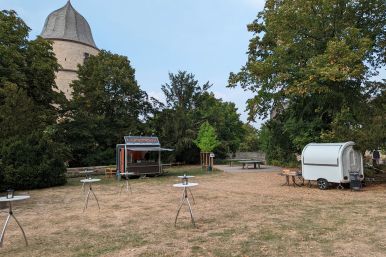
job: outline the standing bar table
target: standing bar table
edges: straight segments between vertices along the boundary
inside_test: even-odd
[[[21,230],[26,244],[26,246],[28,246],[28,242],[24,231],[21,225],[14,215],[13,213],[12,206],[12,202],[14,201],[18,201],[25,200],[30,198],[30,196],[24,195],[20,195],[18,196],[14,196],[13,198],[1,197],[0,198],[0,202],[8,202],[9,208],[9,210],[7,218],[2,230],[0,237],[0,247],[2,246],[6,229],[8,224],[11,217],[14,219]]]
[[[100,211],[100,208],[98,200],[93,190],[92,189],[92,183],[98,182],[102,179],[94,179],[88,178],[90,179],[84,179],[79,181],[83,183],[89,185],[89,189],[86,197],[84,206],[83,211],[84,212],[88,205],[88,202],[90,194],[91,193],[93,194],[96,200],[99,209]]]
[[[94,173],[94,170],[90,170],[86,169],[83,171],[78,172],[81,174],[84,174],[85,175],[85,179],[91,179],[91,174]],[[84,194],[85,191],[85,183],[82,184],[82,190]]]
[[[186,175],[185,174],[182,176],[178,176],[179,179],[180,177],[182,181],[180,182],[183,184],[187,184],[190,182],[188,181],[190,178],[194,178],[196,176]],[[190,193],[192,197],[193,201],[194,205],[195,203],[195,199],[190,189],[190,187],[187,188],[187,189]]]
[[[120,176],[125,176],[126,178],[126,192],[129,192],[129,188],[130,188],[130,192],[132,193],[131,184],[130,186],[129,180],[129,176],[132,175],[136,175],[132,172],[127,172],[123,173],[120,173]],[[122,184],[120,190],[120,195],[122,191],[125,184]]]
[[[177,183],[179,184],[175,184],[172,186],[179,188],[183,188],[183,191],[180,204],[179,206],[175,220],[175,227],[176,225],[177,219],[180,212],[181,208],[183,204],[188,204],[191,218],[192,224],[193,222],[194,227],[196,227],[193,215],[191,206],[188,198],[187,189],[191,187],[196,186],[199,184],[197,183]]]

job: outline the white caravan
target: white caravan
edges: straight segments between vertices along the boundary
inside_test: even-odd
[[[305,180],[312,180],[317,181],[319,188],[323,190],[328,188],[330,183],[336,183],[340,184],[345,183],[350,183],[350,173],[356,173],[361,181],[364,179],[363,170],[363,159],[360,151],[354,149],[355,142],[338,143],[311,143],[305,146],[302,152],[302,175]]]

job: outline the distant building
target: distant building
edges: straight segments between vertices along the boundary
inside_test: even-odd
[[[56,82],[58,89],[64,93],[68,99],[72,99],[72,90],[69,86],[72,81],[77,79],[77,65],[82,63],[91,55],[96,55],[100,52],[93,39],[92,33],[89,25],[85,18],[74,9],[69,0],[65,6],[51,13],[46,19],[41,35],[44,38],[53,41],[53,50],[61,67],[56,76]]]

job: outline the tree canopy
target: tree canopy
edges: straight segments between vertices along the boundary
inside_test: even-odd
[[[71,165],[86,165],[107,164],[114,163],[115,157],[114,153],[115,149],[115,145],[123,140],[123,136],[131,134],[139,134],[143,133],[145,119],[150,108],[147,95],[138,85],[135,79],[135,70],[131,67],[130,62],[127,57],[102,50],[97,56],[90,56],[84,65],[79,66],[78,75],[78,80],[73,81],[71,85],[73,89],[73,98],[70,102],[66,119],[59,125],[62,132],[62,141],[70,146],[72,154]]]
[[[204,122],[200,127],[196,140],[193,141],[202,152],[212,152],[220,143],[218,139],[217,140],[217,135],[215,129],[208,122]]]
[[[170,157],[173,160],[189,163],[194,163],[199,161],[199,151],[194,142],[197,136],[201,124],[208,122],[217,130],[218,140],[222,143],[215,150],[216,156],[225,157],[227,153],[236,151],[239,145],[244,132],[241,121],[234,104],[217,99],[214,94],[208,91],[212,85],[208,82],[201,85],[194,75],[184,71],[180,71],[176,74],[169,73],[170,83],[165,83],[162,87],[167,103],[164,107],[161,103],[161,108],[155,108],[154,116],[151,120],[150,125],[152,132],[160,136],[162,144],[175,150]]]
[[[0,18],[0,190],[9,187],[17,189],[24,188],[46,187],[65,183],[64,171],[65,172],[64,160],[67,152],[65,146],[54,141],[56,134],[56,122],[59,117],[63,96],[55,91],[55,73],[59,67],[53,51],[51,42],[39,37],[34,40],[28,41],[29,27],[12,11],[0,11]]]
[[[263,11],[259,13],[256,20],[248,26],[248,30],[254,34],[249,44],[247,64],[237,73],[231,73],[229,79],[229,87],[239,86],[254,93],[254,97],[248,100],[249,119],[254,120],[257,116],[266,117],[272,113],[280,124],[281,136],[285,131],[294,149],[298,152],[308,141],[357,140],[359,134],[366,134],[359,143],[362,149],[372,148],[374,142],[370,142],[374,132],[378,135],[378,144],[385,144],[385,131],[370,129],[384,126],[381,121],[384,116],[384,105],[376,104],[384,99],[385,89],[385,81],[372,82],[372,76],[377,73],[377,69],[385,65],[386,14],[386,2],[382,0],[356,1],[342,0],[267,0]],[[346,121],[344,126],[340,126],[342,120]]]

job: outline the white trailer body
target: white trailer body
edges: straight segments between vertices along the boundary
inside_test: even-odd
[[[339,143],[311,143],[305,146],[302,152],[302,175],[305,180],[315,180],[319,182],[319,180],[325,180],[330,183],[350,183],[350,172],[359,172],[360,181],[364,179],[363,166],[363,159],[360,151],[354,149],[355,142],[351,142]]]

